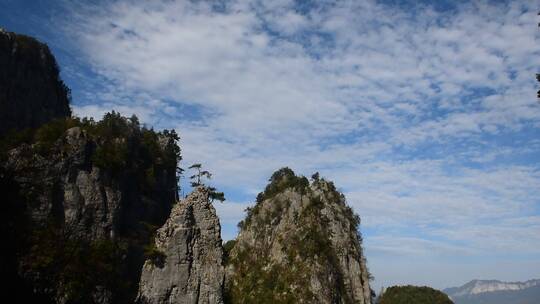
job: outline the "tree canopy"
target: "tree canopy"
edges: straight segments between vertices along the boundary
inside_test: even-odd
[[[381,304],[408,304],[412,303],[417,304],[454,304],[447,295],[440,291],[423,285],[423,287],[407,285],[408,286],[397,286],[389,287],[380,297],[378,303]]]

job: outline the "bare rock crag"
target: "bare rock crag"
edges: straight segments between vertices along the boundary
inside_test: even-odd
[[[167,222],[157,231],[155,239],[155,247],[161,256],[145,262],[141,276],[139,291],[138,302],[146,304],[177,303],[209,304],[223,303],[223,295],[224,269],[222,265],[223,253],[219,219],[209,198],[208,188],[198,187],[189,195],[175,205]]]

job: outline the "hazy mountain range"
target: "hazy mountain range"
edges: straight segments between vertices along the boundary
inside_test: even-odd
[[[540,279],[534,279],[523,282],[504,282],[496,280],[473,280],[459,287],[448,288],[443,291],[450,296],[453,301],[457,304],[535,304],[540,303]]]

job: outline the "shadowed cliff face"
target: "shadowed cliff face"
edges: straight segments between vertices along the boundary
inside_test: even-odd
[[[5,267],[10,269],[11,275],[20,281],[15,288],[21,287],[23,283],[29,286],[30,293],[57,303],[132,303],[136,295],[140,274],[154,230],[165,222],[176,199],[177,188],[176,169],[180,156],[175,134],[167,132],[160,133],[140,127],[136,120],[124,118],[113,112],[99,122],[70,119],[55,121],[38,128],[31,139],[1,154],[0,176],[3,192],[7,199],[2,206],[2,230],[16,241],[2,255],[6,256]]]
[[[149,251],[155,230],[165,222],[177,197],[176,171],[180,156],[176,133],[167,131],[157,132],[140,125],[136,117],[126,118],[114,112],[108,114],[99,122],[88,119],[70,118],[69,90],[60,79],[57,65],[47,46],[29,37],[0,30],[0,188],[3,198],[0,208],[0,230],[6,238],[7,248],[0,253],[0,268],[7,282],[4,286],[18,296],[19,302],[62,303],[132,303],[136,296],[141,269]]]
[[[258,196],[257,204],[249,210],[246,219],[240,223],[241,230],[233,248],[228,255],[226,286],[227,302],[234,303],[371,303],[371,292],[369,284],[369,276],[358,230],[359,219],[346,204],[344,196],[336,190],[332,183],[315,177],[311,183],[304,177],[298,177],[287,167],[274,173],[265,191]]]
[[[0,30],[0,136],[12,129],[34,128],[55,118],[62,118],[70,116],[69,99],[69,90],[59,77],[59,70],[55,59],[47,46],[30,37]]]

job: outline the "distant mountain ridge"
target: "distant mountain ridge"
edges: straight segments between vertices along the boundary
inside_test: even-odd
[[[458,304],[473,304],[488,303],[492,304],[501,303],[513,304],[540,303],[540,279],[534,279],[523,282],[505,282],[497,280],[473,280],[459,287],[447,288],[442,291],[447,294]]]
[[[504,282],[496,280],[473,280],[466,284],[460,287],[448,288],[443,291],[452,296],[461,296],[477,294],[489,292],[500,291],[521,290],[535,286],[540,286],[540,279],[534,279],[523,282]]]

